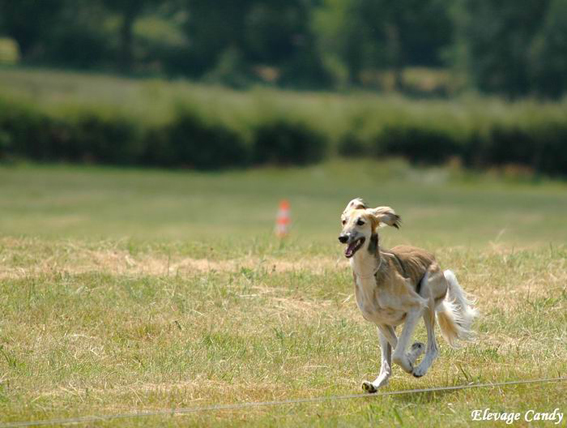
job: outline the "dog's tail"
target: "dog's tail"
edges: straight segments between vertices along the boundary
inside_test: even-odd
[[[445,269],[444,274],[448,284],[448,290],[447,295],[436,310],[438,322],[443,336],[452,347],[457,347],[456,340],[467,340],[473,338],[472,323],[474,319],[478,314],[477,310],[473,307],[473,301],[468,298],[465,292],[459,284],[456,277],[453,272]]]

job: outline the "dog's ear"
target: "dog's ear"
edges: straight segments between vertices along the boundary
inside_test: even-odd
[[[359,209],[366,209],[367,207],[366,203],[360,198],[355,198],[348,203],[343,213],[347,211]]]
[[[401,218],[396,214],[392,208],[388,207],[379,207],[368,210],[377,221],[376,227],[391,226],[399,229],[401,222]]]

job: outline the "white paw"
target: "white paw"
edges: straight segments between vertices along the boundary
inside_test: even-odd
[[[368,381],[363,381],[362,384],[362,388],[365,392],[370,393],[375,393],[377,392],[377,388],[374,386],[372,382]]]
[[[377,392],[378,388],[380,388],[387,385],[389,381],[389,375],[382,375],[377,378],[374,382],[364,381],[362,383],[362,387],[365,392],[369,393],[373,393]]]
[[[435,359],[436,359],[438,354],[436,349],[430,353],[426,354],[426,355],[422,362],[416,367],[414,369],[412,373],[414,377],[421,377],[425,375]]]

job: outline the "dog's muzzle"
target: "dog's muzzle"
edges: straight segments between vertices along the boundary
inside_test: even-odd
[[[342,244],[348,244],[345,250],[345,257],[350,258],[361,248],[365,241],[365,237],[356,237],[351,234],[341,234],[338,238]]]

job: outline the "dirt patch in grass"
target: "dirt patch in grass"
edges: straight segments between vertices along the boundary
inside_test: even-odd
[[[270,258],[262,258],[246,257],[230,260],[212,260],[177,256],[169,257],[162,254],[133,256],[126,251],[118,250],[91,250],[83,248],[76,252],[70,251],[50,255],[23,263],[14,261],[8,251],[0,260],[0,279],[18,279],[56,273],[75,274],[83,274],[93,272],[103,273],[113,275],[148,276],[191,275],[212,272],[233,272],[245,270],[279,273],[293,271],[308,271],[319,275],[330,269],[345,269],[349,266],[344,260],[320,257],[306,258],[299,261],[293,261]]]

